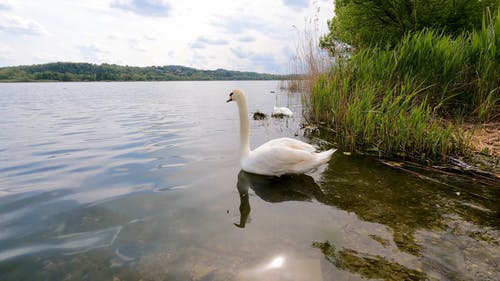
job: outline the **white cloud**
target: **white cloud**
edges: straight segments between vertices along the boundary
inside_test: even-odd
[[[319,16],[320,29],[318,35],[327,30],[326,22],[333,14],[333,1],[315,1],[316,5],[321,6],[321,12],[316,11],[311,4],[306,8],[293,8],[306,6],[282,1],[252,0],[213,0],[209,1],[189,0],[178,1],[164,0],[97,0],[75,1],[52,0],[42,1],[16,0],[15,5],[10,5],[8,10],[0,10],[0,44],[8,45],[13,50],[3,57],[9,58],[0,61],[0,66],[38,63],[55,58],[61,61],[84,61],[94,63],[120,63],[139,66],[176,64],[205,69],[214,69],[221,68],[245,71],[259,71],[288,72],[290,55],[283,50],[295,50],[298,34],[292,25],[303,27],[307,17]],[[20,34],[45,34],[49,36],[17,36]]]
[[[158,39],[152,36],[146,35],[142,37],[146,40],[153,41],[154,41]]]
[[[152,41],[157,40],[151,37],[146,36],[142,36],[138,38],[132,38],[125,35],[111,34],[106,37],[111,42],[115,44],[121,45],[126,44],[131,49],[135,51],[142,52],[148,52],[147,41]],[[90,46],[95,47],[95,49],[106,52],[111,52],[99,44],[90,44]],[[109,44],[112,45],[114,44]]]
[[[201,42],[197,41],[196,41],[189,46],[193,49],[205,49],[206,47],[206,45]]]
[[[136,39],[129,39],[128,42],[129,42],[129,46],[133,49],[140,52],[147,52],[147,48],[142,44],[140,40]]]
[[[263,18],[259,18],[255,16],[251,16],[249,17],[228,17],[218,21],[219,22],[214,22],[214,25],[220,27],[226,32],[240,34],[250,30],[256,30],[265,33],[276,30],[276,26],[272,25],[270,22]]]
[[[202,36],[203,37],[198,37],[197,41],[198,41],[204,44],[211,45],[227,45],[228,43],[228,41],[223,39],[217,38],[210,38]]]
[[[37,22],[33,20],[27,19],[21,17],[8,15],[2,15],[0,18],[0,31],[1,31],[18,35],[44,35],[48,32]]]
[[[227,40],[219,38],[210,38],[203,36],[201,36],[197,38],[195,42],[191,44],[191,48],[196,49],[204,49],[209,45],[228,45],[229,43]]]
[[[238,41],[241,42],[253,42],[257,39],[255,37],[251,36],[245,36],[238,38]]]
[[[13,48],[12,48],[5,44],[0,44],[0,54],[4,55],[8,55],[13,53],[14,52]]]
[[[106,58],[109,53],[110,55],[110,51],[96,43],[92,43],[90,44],[89,44],[77,46],[80,51],[82,56],[85,60],[85,61],[95,63],[100,63],[108,60]]]
[[[14,54],[14,49],[13,49],[9,46],[5,44],[1,44],[0,42],[0,62],[8,63],[10,61],[10,57]]]
[[[35,64],[40,64],[54,62],[67,61],[67,59],[56,54],[46,53],[40,53],[38,54],[31,57],[31,58]]]
[[[237,48],[231,48],[231,51],[242,64],[246,66],[250,65],[256,68],[260,71],[271,72],[278,72],[278,70],[281,66],[278,60],[279,55],[268,52],[257,52],[244,50],[239,47]]]
[[[308,0],[283,0],[284,5],[285,5],[294,9],[303,9],[309,7],[310,1]]]
[[[150,16],[159,17],[168,16],[172,8],[169,3],[162,0],[115,0],[111,3],[111,7],[117,8],[137,14],[143,16]]]
[[[13,5],[11,1],[9,0],[0,0],[0,11],[5,10],[9,10],[13,9],[14,6]]]

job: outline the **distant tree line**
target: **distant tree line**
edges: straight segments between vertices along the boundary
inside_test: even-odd
[[[99,65],[95,64],[85,63],[58,62],[54,63],[24,66],[4,67],[0,68],[0,81],[4,82],[29,81],[168,81],[191,80],[279,80],[287,78],[281,75],[267,74],[252,72],[244,72],[221,69],[213,70],[200,70],[193,68],[175,65],[139,67],[127,66],[122,66],[111,64],[103,64]]]

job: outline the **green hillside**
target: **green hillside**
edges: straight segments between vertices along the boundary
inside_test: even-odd
[[[59,62],[53,63],[34,65],[7,67],[0,67],[0,82],[46,81],[168,81],[191,80],[279,80],[285,77],[278,75],[251,72],[244,72],[221,69],[213,70],[200,70],[193,68],[175,65],[139,67],[127,66],[122,66],[110,64],[101,64],[101,65],[85,63]]]

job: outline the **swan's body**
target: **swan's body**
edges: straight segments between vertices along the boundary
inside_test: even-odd
[[[250,150],[249,139],[249,124],[248,111],[245,96],[240,90],[234,90],[231,94],[227,102],[236,101],[239,111],[240,119],[241,167],[244,171],[261,175],[278,176],[285,174],[300,174],[309,172],[328,162],[336,149],[331,149],[327,151],[316,153],[316,148],[311,145],[295,139],[285,138],[274,139],[265,143],[253,150]]]
[[[289,116],[289,117],[293,116],[293,113],[289,108],[285,107],[278,107],[274,106],[273,111],[273,115],[280,115]]]

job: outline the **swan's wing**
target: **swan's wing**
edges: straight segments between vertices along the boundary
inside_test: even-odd
[[[266,143],[250,152],[247,157],[243,159],[241,165],[243,170],[252,173],[266,175],[279,176],[285,174],[300,174],[309,172],[328,162],[332,154],[335,150],[333,149],[317,153],[300,149],[292,148],[288,146],[273,146]]]
[[[284,114],[289,116],[293,116],[293,112],[288,108],[284,108],[283,111],[284,109]]]
[[[302,173],[309,171],[315,167],[316,165],[315,157],[313,153],[300,149],[292,148],[288,146],[273,146],[266,143],[251,152],[248,158],[243,161],[242,168],[246,171],[259,174],[268,175],[274,175],[278,176],[283,174]]]
[[[295,139],[289,138],[279,138],[267,142],[250,152],[250,154],[242,160],[242,169],[248,172],[264,175],[268,175],[279,176],[285,174],[296,174],[305,173],[315,169],[319,166],[328,162],[332,154],[335,150],[330,150],[318,153],[315,152],[316,148],[311,145]]]
[[[270,146],[287,147],[293,149],[303,150],[309,152],[314,152],[316,151],[316,147],[310,144],[300,141],[296,139],[288,138],[277,138],[279,139],[274,139],[269,141],[261,146]]]

